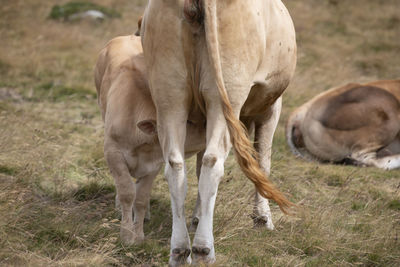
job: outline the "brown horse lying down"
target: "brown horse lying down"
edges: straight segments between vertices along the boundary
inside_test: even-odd
[[[329,90],[318,95],[294,111],[291,115],[286,127],[286,135],[288,144],[294,154],[305,158],[322,162],[329,162],[371,166],[390,170],[400,167],[400,80],[390,80],[386,81],[377,81],[365,84],[349,84],[345,86]]]

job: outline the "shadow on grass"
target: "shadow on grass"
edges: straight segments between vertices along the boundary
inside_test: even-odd
[[[129,246],[125,246],[119,242],[118,245],[118,252],[113,256],[119,259],[122,264],[127,266],[138,265],[164,266],[168,264],[170,244],[170,239],[172,228],[172,218],[169,198],[156,195],[151,198],[150,205],[151,217],[149,221],[145,221],[144,228],[145,240],[142,244]]]
[[[18,250],[18,244],[24,244],[25,249],[39,256],[59,261],[68,256],[69,251],[84,251],[89,247],[107,247],[104,252],[121,263],[129,266],[147,264],[158,266],[167,264],[169,255],[169,240],[171,233],[171,225],[172,221],[169,198],[163,195],[154,194],[151,200],[151,219],[145,223],[144,231],[146,238],[145,242],[139,245],[125,246],[119,241],[120,214],[115,207],[115,196],[114,185],[103,185],[92,182],[77,189],[75,193],[60,199],[56,196],[45,195],[41,192],[36,192],[30,188],[19,188],[18,191],[26,191],[25,197],[19,198],[10,206],[6,217],[1,220],[0,229],[2,233],[6,233],[3,240],[14,240],[15,247],[6,249]],[[7,253],[0,253],[0,258],[7,258]],[[0,248],[6,248],[4,243],[0,241]]]
[[[145,221],[144,227],[144,231],[146,239],[142,244],[129,246],[124,246],[118,238],[116,243],[116,247],[113,251],[113,257],[118,258],[120,263],[127,265],[137,265],[150,264],[154,266],[164,265],[168,263],[170,238],[172,229],[172,217],[169,197],[161,194],[153,194],[150,201],[150,209],[151,217],[149,221]],[[89,224],[98,224],[103,222],[103,225],[107,225],[109,221],[114,222],[122,217],[119,211],[115,207],[115,190],[113,185],[102,185],[95,182],[94,182],[79,188],[74,195],[74,199],[80,201],[80,203],[91,203],[88,208],[88,213],[85,217]],[[108,236],[119,236],[119,232],[120,222],[109,224],[113,227],[109,229],[102,229],[96,236],[92,236],[88,241],[95,243]],[[87,227],[86,231],[90,232],[94,227]],[[99,203],[104,205],[101,207],[98,206]]]
[[[91,182],[79,188],[73,195],[74,198],[79,201],[86,201],[95,199],[100,198],[103,196],[108,195],[115,192],[115,188],[114,185],[106,184],[100,184],[96,182]]]

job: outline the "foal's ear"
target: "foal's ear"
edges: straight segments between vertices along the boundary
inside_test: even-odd
[[[154,120],[144,120],[137,123],[137,126],[140,130],[149,135],[156,135],[157,133],[157,128],[156,121]]]

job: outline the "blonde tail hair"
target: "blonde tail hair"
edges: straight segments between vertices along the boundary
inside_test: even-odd
[[[235,115],[232,108],[225,86],[222,74],[221,62],[218,44],[217,17],[216,6],[216,0],[203,0],[205,32],[207,47],[210,59],[211,65],[214,71],[216,78],[216,84],[218,88],[223,106],[223,111],[227,124],[232,144],[234,148],[237,160],[241,169],[247,177],[249,179],[254,183],[258,191],[263,197],[274,200],[279,206],[284,213],[288,213],[289,208],[294,205],[294,204],[285,197],[268,178],[265,172],[263,172],[257,160],[258,155],[250,141],[243,125]]]

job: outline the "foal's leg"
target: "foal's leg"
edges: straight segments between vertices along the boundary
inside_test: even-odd
[[[144,220],[146,221],[150,221],[151,217],[150,206],[150,199],[149,197],[149,201],[148,201],[145,215]]]
[[[137,236],[134,230],[132,216],[132,211],[133,203],[135,199],[135,186],[126,164],[126,162],[122,152],[112,149],[107,150],[108,146],[107,142],[106,140],[105,147],[105,156],[110,170],[115,182],[118,202],[121,208],[122,219],[121,220],[120,236],[123,243],[127,245],[131,245],[137,241]]]
[[[268,175],[270,174],[271,160],[271,151],[273,136],[277,126],[281,110],[282,101],[280,96],[276,101],[270,108],[270,110],[268,114],[262,118],[255,121],[255,148],[259,155],[259,161],[261,169]],[[260,195],[256,189],[255,196],[255,202],[253,214],[253,219],[256,226],[264,226],[272,231],[274,228],[271,213],[268,200]]]
[[[155,172],[137,180],[136,185],[136,197],[133,208],[134,212],[134,219],[133,223],[134,231],[137,237],[137,242],[140,242],[144,240],[143,224],[146,214],[149,209],[149,203],[151,190],[153,182],[158,173],[159,169]]]
[[[145,218],[144,216],[144,221],[150,221],[151,217],[150,206],[150,199],[149,197],[146,209]],[[119,199],[118,194],[116,194],[115,201],[115,207],[117,210],[121,210],[121,207]],[[134,212],[133,209],[132,212]]]

